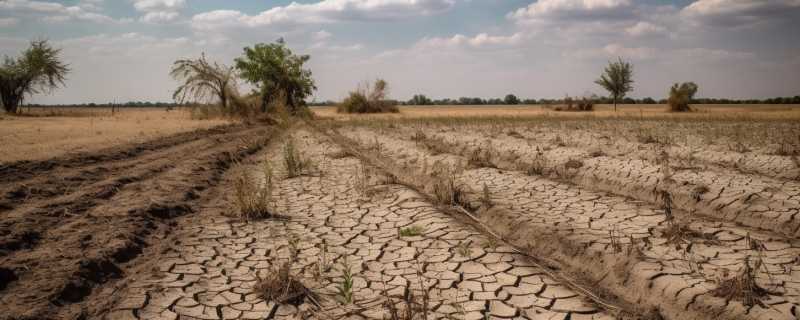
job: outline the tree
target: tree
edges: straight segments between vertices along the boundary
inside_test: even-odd
[[[409,105],[429,105],[433,104],[433,101],[426,96],[422,94],[417,94],[419,95],[414,95],[408,102]]]
[[[296,114],[298,108],[305,105],[304,99],[312,94],[316,87],[313,80],[311,70],[303,69],[303,65],[310,60],[310,55],[296,55],[285,46],[285,41],[281,38],[274,43],[268,44],[259,43],[252,48],[244,47],[244,56],[235,59],[236,68],[244,79],[256,86],[261,99],[262,110],[266,111],[267,106],[274,100],[282,99],[281,103],[285,103],[291,113]]]
[[[507,94],[504,99],[504,103],[507,105],[515,105],[520,103],[520,101],[516,96],[512,94]]]
[[[617,111],[617,102],[633,89],[633,81],[632,77],[633,73],[633,68],[631,64],[620,59],[616,62],[610,62],[599,79],[594,82],[601,86],[609,92],[614,104],[614,110]]]
[[[189,101],[205,101],[214,97],[218,99],[223,110],[230,111],[230,100],[237,98],[238,95],[236,90],[235,75],[233,68],[218,64],[215,62],[209,63],[203,53],[199,59],[182,59],[174,62],[170,75],[175,79],[184,83],[173,92],[173,99],[179,103],[183,103]]]
[[[697,92],[698,88],[697,84],[690,82],[680,84],[676,83],[670,88],[669,97],[667,101],[670,107],[670,111],[681,112],[690,111],[692,110],[689,104],[691,103],[694,96]]]
[[[0,95],[2,99],[2,105],[7,113],[17,113],[19,105],[23,103],[25,96],[51,91],[63,85],[70,68],[59,57],[61,50],[51,47],[47,40],[38,41],[32,41],[29,48],[22,52],[21,56],[15,59],[6,56],[0,68]]]

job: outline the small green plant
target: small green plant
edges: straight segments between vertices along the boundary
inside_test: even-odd
[[[353,285],[354,285],[352,269],[346,258],[344,258],[340,265],[340,270],[342,273],[342,280],[337,287],[337,297],[340,303],[347,305],[347,304],[351,304],[354,302],[353,289]]]
[[[425,230],[424,227],[416,225],[412,225],[412,226],[404,228],[399,229],[399,236],[403,237],[407,237],[418,236],[424,233]]]
[[[462,242],[458,244],[456,248],[456,252],[459,256],[464,257],[470,257],[472,252],[470,246],[469,242]]]

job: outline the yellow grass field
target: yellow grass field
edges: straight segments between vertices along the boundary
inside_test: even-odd
[[[149,108],[117,110],[112,117],[111,110],[102,108],[92,109],[61,109],[33,110],[32,115],[22,116],[10,116],[0,114],[0,163],[22,160],[38,160],[75,152],[93,151],[122,143],[139,142],[166,135],[224,124],[226,120],[192,120],[188,110],[170,110]]]
[[[575,112],[557,111],[541,105],[521,105],[517,106],[497,105],[469,106],[453,105],[451,106],[400,106],[400,113],[394,114],[372,114],[368,115],[338,114],[334,106],[316,107],[311,109],[319,116],[341,120],[367,118],[438,118],[457,117],[461,118],[482,117],[604,117],[685,118],[733,119],[738,120],[757,119],[770,120],[800,120],[800,105],[698,105],[692,106],[698,111],[689,113],[675,113],[667,111],[667,105],[618,105],[618,112],[613,111],[613,105],[598,105],[594,112]]]

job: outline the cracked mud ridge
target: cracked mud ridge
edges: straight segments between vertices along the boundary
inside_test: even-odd
[[[749,137],[711,144],[697,136],[674,142],[658,127],[646,131],[603,124],[583,127],[581,123],[458,121],[416,121],[398,123],[345,121],[297,123],[287,128],[234,125],[175,135],[145,143],[112,148],[102,152],[36,162],[19,162],[0,167],[0,285],[1,319],[620,319],[797,319],[800,314],[800,194],[800,164],[790,145],[753,144],[747,151],[742,145],[778,129],[756,130]],[[265,190],[262,216],[245,219],[241,213],[243,196]],[[252,189],[243,189],[242,177],[255,177]],[[778,123],[780,130],[797,132],[797,125]]]

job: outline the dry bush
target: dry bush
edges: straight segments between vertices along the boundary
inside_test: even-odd
[[[447,175],[440,175],[435,180],[431,187],[432,188],[432,192],[438,203],[444,205],[459,205],[466,208],[470,207],[465,197],[465,193],[461,185],[457,184],[455,180],[455,176],[453,174]]]
[[[769,291],[759,286],[756,280],[756,272],[761,268],[763,263],[760,258],[755,261],[755,266],[750,266],[750,256],[745,256],[742,269],[739,273],[731,277],[727,275],[727,271],[718,282],[718,287],[711,291],[714,296],[725,298],[727,300],[740,301],[746,306],[750,307],[758,305],[766,309],[766,305],[760,300],[770,295]]]
[[[567,95],[564,99],[564,107],[557,107],[553,110],[558,111],[593,111],[595,103],[596,96],[592,95],[585,95],[579,99],[575,99]]]
[[[412,226],[404,228],[399,229],[398,234],[401,237],[409,237],[422,235],[425,231],[424,227],[416,225],[412,225]]]
[[[267,162],[265,161],[263,169],[264,180],[262,184],[244,168],[239,168],[240,172],[234,181],[234,192],[236,205],[239,209],[239,215],[246,220],[251,220],[268,218],[273,215],[272,201],[272,171]]]
[[[373,86],[365,85],[360,86],[354,91],[350,92],[349,96],[340,104],[337,107],[337,112],[342,113],[396,113],[400,111],[393,102],[386,100],[388,93],[388,86],[385,80],[378,79]]]
[[[307,297],[314,300],[318,300],[314,293],[307,288],[291,274],[292,259],[282,263],[277,270],[273,270],[264,278],[259,277],[253,289],[253,293],[266,301],[273,301],[279,304],[287,303],[295,305],[301,305]]]
[[[288,139],[283,150],[283,158],[288,178],[293,178],[308,173],[313,166],[313,163],[302,154],[295,146],[293,139]]]
[[[471,153],[467,156],[468,163],[474,167],[479,168],[496,168],[496,167],[492,160],[493,156],[492,148],[490,147],[484,148],[478,147],[473,149]]]
[[[692,111],[692,109],[689,104],[690,104],[693,97],[696,93],[699,87],[694,83],[690,82],[680,84],[676,83],[670,88],[669,97],[667,101],[670,111],[677,112],[683,112]]]

